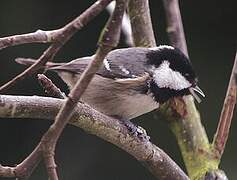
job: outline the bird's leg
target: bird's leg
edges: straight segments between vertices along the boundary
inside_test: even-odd
[[[126,126],[128,130],[132,135],[136,136],[141,139],[144,140],[149,141],[150,139],[150,138],[147,134],[145,129],[140,126],[137,125],[131,122],[130,120],[118,118],[120,121],[121,122]]]

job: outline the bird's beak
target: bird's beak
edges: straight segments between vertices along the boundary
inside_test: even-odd
[[[201,101],[201,100],[199,96],[196,94],[202,95],[200,96],[205,97],[205,95],[201,89],[197,86],[193,87],[190,87],[189,90],[191,94],[197,101],[199,104]]]

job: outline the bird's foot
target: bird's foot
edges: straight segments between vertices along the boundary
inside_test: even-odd
[[[124,125],[126,126],[128,130],[132,135],[136,136],[141,139],[147,141],[151,140],[150,139],[150,138],[147,134],[145,129],[140,126],[138,126],[134,124],[129,120],[123,120]]]

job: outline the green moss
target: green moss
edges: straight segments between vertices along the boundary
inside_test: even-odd
[[[190,179],[199,179],[209,171],[218,169],[218,167],[219,161],[213,155],[212,151],[212,147],[205,141],[199,140],[198,143],[199,141],[198,147],[196,144],[192,145],[197,141],[192,142],[192,138],[191,140],[185,135],[183,127],[179,122],[176,121],[171,123],[170,127],[173,132],[175,135],[179,145],[188,173],[190,177]],[[200,136],[202,136],[201,133]]]
[[[166,119],[169,124],[171,130],[176,138],[182,154],[185,165],[189,175],[190,179],[194,180],[203,179],[206,173],[211,171],[215,171],[218,169],[219,161],[215,153],[214,153],[212,145],[209,142],[205,130],[202,125],[199,114],[191,97],[185,97],[187,98],[173,100],[161,106],[160,111],[161,113]]]

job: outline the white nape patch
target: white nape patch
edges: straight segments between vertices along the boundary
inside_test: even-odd
[[[110,66],[110,65],[107,59],[104,59],[103,63],[105,67],[108,71],[111,71]]]
[[[131,73],[125,68],[126,67],[120,66],[119,67],[121,70],[123,72],[127,75]]]
[[[182,74],[178,72],[173,70],[169,67],[170,65],[171,64],[167,61],[165,61],[157,68],[153,67],[153,71],[154,75],[153,76],[154,80],[160,88],[169,88],[175,90],[181,90],[187,88],[191,87],[191,83],[187,80],[185,78]]]
[[[157,47],[148,48],[151,50],[159,50],[166,49],[170,49],[174,50],[175,48],[171,46],[167,45],[161,45]]]

